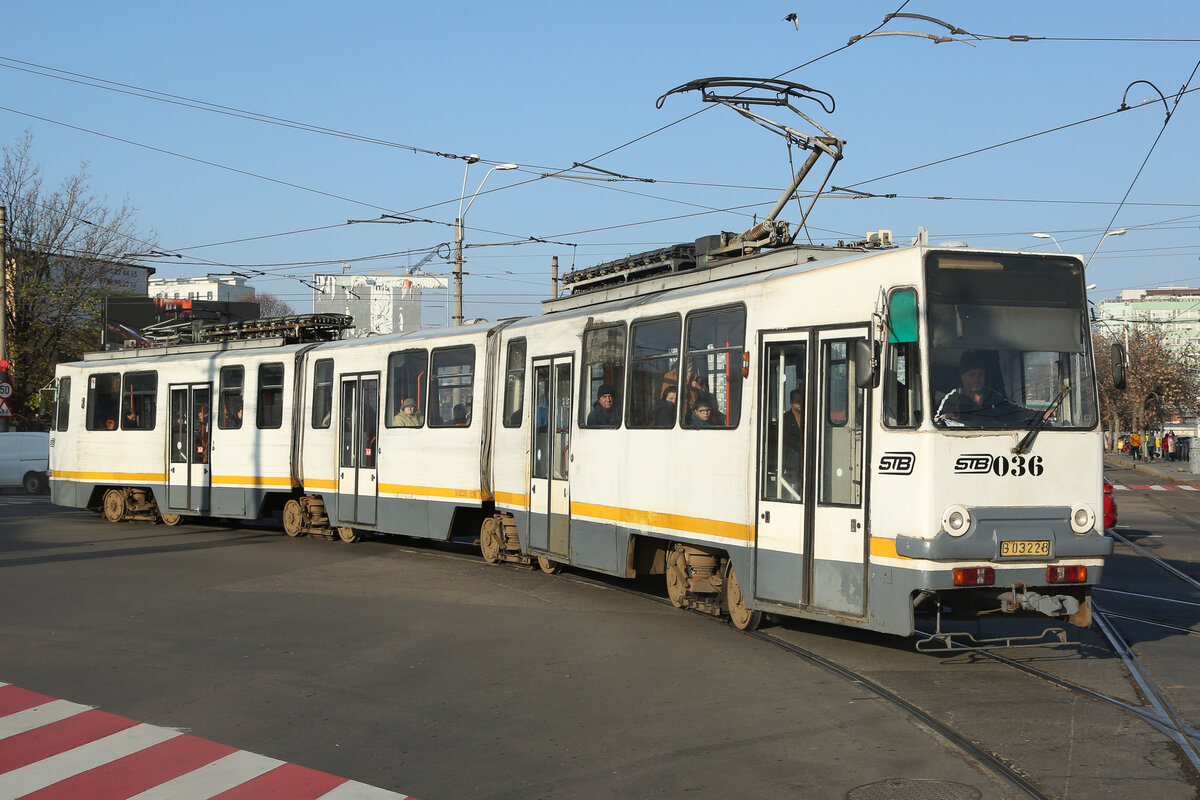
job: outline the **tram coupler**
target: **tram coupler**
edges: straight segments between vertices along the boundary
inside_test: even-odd
[[[1069,595],[1045,595],[1032,591],[1020,591],[1023,587],[1015,586],[1012,591],[1005,592],[999,596],[1002,612],[1013,613],[1020,611],[1029,611],[1051,617],[1073,617],[1079,613],[1081,609],[1079,600]]]

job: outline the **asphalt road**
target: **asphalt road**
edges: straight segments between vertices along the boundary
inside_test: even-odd
[[[379,541],[351,545],[285,537],[267,529],[107,524],[98,517],[5,495],[0,502],[0,680],[158,725],[186,728],[195,735],[422,798],[649,797],[839,798],[861,786],[888,780],[912,792],[924,782],[975,789],[984,799],[1022,796],[909,717],[856,685],[725,625],[610,589]],[[771,631],[868,675],[1015,764],[1052,797],[1194,797],[1196,783],[1173,743],[1127,714],[976,655],[918,655],[909,641],[812,624],[787,624]],[[1009,653],[1126,700],[1138,700],[1118,660],[1086,634],[1082,644]],[[1121,495],[1122,522],[1185,541],[1183,521]],[[1132,586],[1162,588],[1135,557],[1117,554],[1109,572]],[[1168,666],[1189,636],[1160,631],[1139,640]]]
[[[1147,622],[1117,619],[1118,629],[1150,667],[1153,677],[1162,684],[1186,721],[1200,727],[1200,679],[1195,666],[1200,658],[1200,588],[1161,568],[1132,547],[1119,542],[1107,566],[1105,585],[1130,594],[1097,592],[1099,605],[1112,613],[1138,618]],[[1115,492],[1119,508],[1117,533],[1200,584],[1200,492],[1177,487],[1200,486],[1194,475],[1182,474],[1156,461],[1156,471],[1111,465],[1105,474],[1116,484],[1127,488]]]

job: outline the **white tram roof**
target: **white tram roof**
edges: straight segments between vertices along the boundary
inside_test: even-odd
[[[287,344],[283,338],[272,337],[221,342],[194,343],[164,346],[131,348],[122,350],[100,351],[85,353],[82,361],[64,363],[77,367],[102,365],[106,362],[173,360],[198,361],[209,360],[215,355],[229,353],[235,356],[240,352],[247,355],[268,351],[275,353],[290,354],[309,346],[305,344]]]
[[[785,248],[696,269],[664,275],[581,294],[544,301],[542,315],[524,318],[511,324],[511,328],[520,328],[550,319],[562,319],[623,310],[665,300],[680,300],[721,290],[731,289],[789,277],[807,272],[897,253],[930,250],[923,247],[899,247],[872,249],[820,248],[806,246]]]

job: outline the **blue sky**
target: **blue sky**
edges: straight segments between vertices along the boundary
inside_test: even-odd
[[[10,144],[29,128],[48,179],[55,182],[87,163],[94,191],[116,203],[127,197],[162,249],[184,256],[150,261],[163,277],[236,271],[256,276],[251,284],[306,310],[312,293],[301,281],[317,271],[391,272],[435,253],[424,269],[448,273],[444,243],[451,242],[467,154],[483,158],[468,171],[468,197],[492,164],[516,162],[520,170],[493,173],[467,215],[466,315],[494,318],[532,313],[549,293],[550,258],[557,255],[563,271],[719,232],[743,230],[768,211],[790,177],[784,140],[691,92],[654,100],[677,85],[708,76],[781,77],[831,93],[838,104],[831,115],[809,102],[800,108],[848,143],[830,184],[896,198],[824,197],[808,221],[814,241],[831,243],[888,227],[904,242],[926,225],[934,242],[956,238],[981,247],[1055,249],[1032,232],[1050,232],[1067,251],[1090,254],[1105,230],[1127,228],[1127,235],[1107,238],[1088,269],[1098,299],[1131,287],[1200,283],[1200,161],[1194,156],[1200,92],[1184,96],[1164,130],[1164,104],[1146,83],[1130,88],[1127,113],[1114,114],[1129,83],[1148,80],[1168,96],[1200,85],[1200,41],[1195,0],[1165,0],[1133,6],[1113,0],[983,3],[910,0],[903,11],[943,19],[977,35],[1046,37],[1051,40],[948,42],[905,36],[871,37],[796,70],[878,26],[903,0],[826,3],[611,2],[606,4],[442,2],[62,2],[46,1],[5,6],[0,141]],[[218,114],[33,74],[30,64],[242,110],[352,134],[346,138]],[[652,181],[600,182],[549,177],[576,162]],[[1101,119],[932,166],[932,162],[1107,114]],[[881,29],[943,34],[946,30],[920,19],[895,19]],[[386,213],[430,221],[405,224],[345,224]],[[814,131],[784,109],[764,112],[807,133]],[[445,322],[440,299],[432,298],[427,322]],[[1098,39],[1185,39],[1189,42],[1090,41]],[[801,213],[793,201],[781,216],[796,223]],[[813,189],[824,161],[801,189]],[[797,12],[800,29],[783,18]]]

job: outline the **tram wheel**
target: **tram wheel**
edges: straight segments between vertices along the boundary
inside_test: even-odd
[[[730,565],[725,587],[726,602],[733,626],[740,630],[751,631],[757,628],[761,622],[762,616],[762,611],[752,611],[747,608],[737,577],[732,567]]]
[[[291,537],[298,537],[302,532],[304,517],[302,509],[299,502],[295,499],[289,499],[284,507],[282,517],[282,523],[284,532]]]
[[[485,561],[490,564],[495,564],[501,561],[501,554],[503,547],[503,540],[500,521],[495,517],[489,517],[482,523],[480,531],[480,545],[481,553]]]
[[[125,514],[125,501],[123,491],[115,489],[111,489],[105,493],[103,500],[103,515],[106,520],[113,523],[121,522],[124,518]]]
[[[686,574],[686,561],[683,551],[675,546],[668,551],[666,559],[665,579],[667,594],[672,604],[678,608],[684,608],[688,587],[686,579],[682,576]]]
[[[537,559],[538,567],[543,573],[550,574],[557,574],[561,569],[561,564],[546,557],[539,556]]]
[[[171,527],[179,525],[183,519],[182,515],[176,513],[166,512],[160,512],[160,518],[164,525]]]
[[[361,538],[360,534],[354,529],[348,526],[340,526],[337,530],[339,538],[344,542],[349,543],[353,543],[358,542]]]

